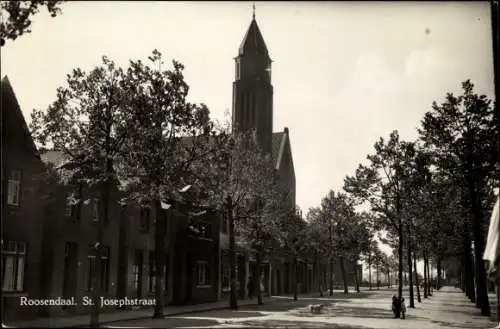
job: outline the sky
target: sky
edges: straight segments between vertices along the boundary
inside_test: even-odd
[[[397,129],[403,139],[412,140],[417,136],[416,128],[433,101],[442,102],[447,92],[460,92],[462,80],[471,79],[477,91],[493,98],[493,64],[489,2],[448,2],[255,2],[255,15],[273,61],[274,111],[273,131],[277,132],[289,127],[296,178],[297,203],[304,211],[319,204],[329,190],[341,191],[345,175],[352,175],[360,162],[365,162],[366,155],[372,153],[375,141]],[[252,2],[92,2],[64,2],[62,15],[52,19],[43,9],[34,19],[31,32],[1,48],[1,74],[9,77],[27,121],[33,108],[44,109],[56,98],[56,87],[64,85],[66,74],[79,67],[87,71],[100,64],[104,54],[120,65],[126,65],[129,59],[146,59],[157,48],[165,57],[165,66],[174,58],[185,65],[185,78],[190,87],[189,101],[207,103],[213,117],[223,121],[225,112],[231,110],[234,73],[234,58],[252,18]]]

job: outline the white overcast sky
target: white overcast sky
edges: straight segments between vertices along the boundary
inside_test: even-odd
[[[404,139],[415,139],[417,125],[434,100],[441,102],[448,91],[460,91],[460,82],[470,77],[479,92],[493,96],[493,80],[490,12],[488,2],[256,2],[256,17],[273,61],[274,109],[274,131],[282,131],[285,126],[289,127],[297,182],[297,203],[304,210],[317,205],[329,189],[340,190],[345,176],[351,174],[373,149],[374,142],[381,136],[386,137],[396,128]],[[207,103],[214,118],[223,119],[226,109],[231,109],[234,57],[251,20],[252,2],[81,2],[63,3],[63,15],[51,19],[44,9],[34,20],[33,32],[5,45],[1,50],[1,75],[8,75],[27,120],[33,108],[44,109],[55,99],[56,88],[64,84],[66,74],[78,67],[88,70],[100,63],[103,54],[124,66],[129,59],[146,59],[153,49],[158,49],[169,61],[173,58],[185,64],[185,75],[190,88],[190,101]]]

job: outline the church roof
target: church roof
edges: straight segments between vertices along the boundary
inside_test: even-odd
[[[272,134],[272,156],[273,162],[276,166],[278,160],[282,142],[284,138],[285,134],[284,132],[277,132]]]
[[[286,139],[288,138],[288,129],[289,128],[285,127],[283,132],[277,132],[272,134],[272,149],[271,149],[273,162],[277,168],[275,169],[279,169],[281,160],[282,159],[285,148]]]
[[[239,48],[239,55],[251,54],[255,54],[264,55],[269,57],[268,51],[265,42],[255,19],[253,18]]]

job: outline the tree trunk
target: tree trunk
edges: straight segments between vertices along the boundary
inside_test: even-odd
[[[473,222],[474,241],[475,266],[476,273],[475,278],[477,293],[477,305],[481,310],[481,314],[484,316],[490,316],[491,313],[488,295],[487,286],[488,279],[486,273],[485,265],[482,259],[484,251],[484,235],[482,231],[482,221],[481,214],[474,216],[477,218]]]
[[[100,302],[101,290],[101,273],[102,269],[101,262],[102,252],[103,228],[103,224],[100,218],[97,223],[97,238],[96,244],[92,247],[95,258],[94,257],[94,262],[95,260],[92,284],[92,309],[91,313],[90,326],[92,328],[99,328],[99,316],[101,304]]]
[[[415,277],[417,292],[417,300],[420,304],[421,302],[420,289],[420,285],[418,276],[417,267],[417,258],[415,252],[413,254],[413,262]]]
[[[297,265],[297,258],[298,257],[294,256],[293,263],[293,277],[294,301],[297,301],[298,299],[298,284]]]
[[[106,155],[105,169],[106,177],[102,185],[101,194],[102,192],[102,203],[103,209],[98,208],[99,217],[96,223],[97,227],[97,234],[96,243],[93,249],[95,257],[95,266],[92,283],[92,298],[93,302],[91,314],[90,325],[91,328],[99,328],[99,316],[101,304],[100,301],[102,281],[102,268],[101,264],[102,250],[103,248],[102,243],[104,232],[104,226],[108,224],[109,220],[110,188],[110,183],[109,176],[113,171],[113,166],[112,159],[107,156],[110,153],[108,148],[106,151]],[[105,138],[105,145],[111,146],[111,121],[108,122],[108,133]]]
[[[348,294],[348,289],[347,278],[345,266],[344,257],[342,256],[340,256],[340,264],[342,275],[343,282],[344,286],[344,294]]]
[[[407,255],[408,269],[409,285],[410,303],[409,307],[411,308],[415,308],[414,297],[413,283],[412,266],[412,250],[411,246],[410,241],[408,241],[407,245]]]
[[[334,284],[333,277],[334,272],[333,265],[333,258],[330,258],[330,284],[329,295],[332,296],[333,294],[333,288]]]
[[[390,272],[388,269],[386,276],[387,274],[387,287],[390,288],[391,288],[391,281]]]
[[[235,242],[234,222],[233,211],[233,207],[232,198],[228,195],[226,207],[227,213],[226,213],[228,221],[229,250],[230,272],[230,281],[231,279],[230,288],[230,308],[234,310],[238,309],[237,299],[236,282],[237,278],[236,267]]]
[[[254,276],[254,290],[255,294],[257,297],[258,305],[263,305],[263,302],[261,292],[261,284],[262,280],[261,275],[261,253],[259,250],[256,254],[256,266]]]
[[[485,239],[483,229],[483,216],[480,196],[478,193],[476,173],[476,169],[473,168],[472,154],[473,146],[473,142],[471,138],[467,138],[467,157],[465,162],[467,183],[470,201],[470,208],[472,216],[472,230],[474,242],[475,266],[475,272],[477,295],[477,302],[483,316],[490,316],[491,312],[489,302],[487,288],[487,278],[485,266],[483,259],[483,255],[485,246]]]
[[[427,294],[428,296],[432,296],[432,292],[431,287],[432,283],[432,279],[430,267],[431,268],[428,255],[425,260],[425,261],[427,264]]]
[[[470,301],[474,303],[476,302],[476,296],[474,284],[474,278],[473,261],[471,255],[470,243],[466,243],[466,245],[464,257],[465,264],[464,265],[465,269],[465,273],[464,277],[466,293],[467,297],[469,297]]]
[[[399,223],[398,232],[398,238],[399,242],[398,247],[398,277],[399,281],[398,294],[398,300],[401,301],[403,294],[403,242],[404,244],[403,237],[403,226],[401,218],[400,205],[399,195],[396,200],[396,215],[398,219]],[[396,317],[399,318],[400,314],[400,310],[399,306],[396,310]]]
[[[357,261],[355,261],[354,264],[354,269],[355,285],[355,289],[359,294],[360,290],[358,277],[357,268]]]
[[[380,288],[380,281],[379,266],[380,265],[376,264],[376,280],[377,290],[381,289]]]
[[[427,288],[428,284],[428,280],[427,273],[428,275],[427,266],[426,258],[426,254],[425,251],[423,256],[424,264],[424,299],[427,298],[428,298],[428,290]]]
[[[372,290],[372,286],[371,269],[371,250],[368,255],[368,259],[369,273],[369,290]]]
[[[441,259],[442,258],[438,257],[437,262],[437,282],[436,289],[439,290],[440,290],[441,286],[442,276],[442,268]]]
[[[324,289],[323,286],[323,280],[320,269],[322,268],[321,265],[319,258],[319,257],[316,253],[315,257],[316,261],[315,260],[316,266],[316,274],[318,285],[318,286],[320,297],[321,297],[325,296],[323,294]]]
[[[155,304],[153,318],[164,318],[164,283],[164,274],[165,256],[164,252],[166,239],[166,222],[160,206],[160,201],[155,199],[152,203],[152,215],[156,222],[155,227],[155,298]]]

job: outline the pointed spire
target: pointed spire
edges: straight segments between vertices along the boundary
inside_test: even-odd
[[[255,19],[255,2],[253,8],[252,20],[239,48],[239,55],[250,54],[250,53],[268,56],[268,51],[261,33],[259,28]]]

